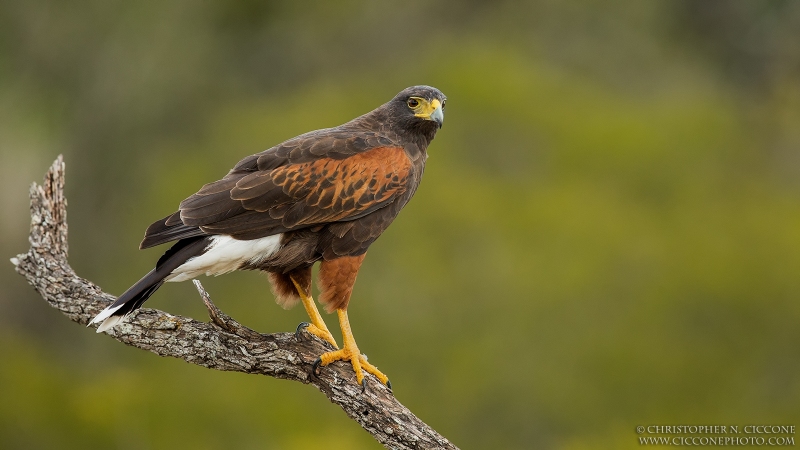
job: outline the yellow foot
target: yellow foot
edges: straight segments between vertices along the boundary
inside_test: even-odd
[[[339,348],[335,340],[330,332],[316,307],[314,302],[310,295],[310,286],[308,293],[294,278],[290,278],[293,282],[310,319],[311,323],[304,322],[298,325],[294,336],[299,337],[300,331],[305,328],[310,333],[330,343],[335,348]]]
[[[353,367],[358,383],[363,385],[364,371],[372,374],[391,390],[391,384],[387,376],[381,372],[378,368],[368,362],[366,356],[358,352],[357,346],[354,350],[346,348],[322,354],[314,364],[313,370],[316,372],[318,366],[325,366],[335,361],[344,360],[350,361]]]
[[[337,312],[339,316],[340,326],[342,330],[344,344],[342,349],[325,353],[318,358],[312,367],[312,371],[316,374],[319,366],[325,366],[335,361],[344,360],[350,361],[356,375],[357,381],[360,385],[363,385],[364,371],[372,374],[378,378],[380,382],[391,389],[391,384],[387,376],[367,361],[366,355],[361,354],[355,342],[349,323],[346,310],[340,309]]]
[[[339,349],[338,345],[330,332],[326,329],[322,329],[313,324],[307,322],[303,322],[298,325],[294,336],[299,337],[300,331],[304,330],[330,343],[333,347]]]

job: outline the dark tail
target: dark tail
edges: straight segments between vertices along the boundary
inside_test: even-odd
[[[102,311],[90,321],[89,325],[102,322],[97,329],[98,333],[108,330],[118,324],[129,314],[142,306],[145,301],[165,282],[167,277],[177,268],[193,257],[204,253],[209,243],[208,237],[194,237],[180,240],[167,251],[158,261],[155,268],[117,298],[115,302]]]
[[[140,249],[149,248],[158,245],[173,241],[186,239],[206,235],[199,227],[184,225],[180,218],[180,210],[150,225],[145,232],[145,236],[140,245]]]

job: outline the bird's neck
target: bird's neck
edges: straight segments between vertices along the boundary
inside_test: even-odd
[[[388,112],[382,107],[355,119],[349,123],[360,128],[379,133],[391,135],[395,135],[403,141],[412,142],[424,153],[438,130],[438,124],[431,121],[418,122],[413,124],[399,122],[390,119]]]

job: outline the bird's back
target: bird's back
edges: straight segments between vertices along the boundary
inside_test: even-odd
[[[408,141],[368,114],[338,127],[313,131],[288,140],[267,150],[244,158],[222,179],[208,184],[180,204],[180,210],[152,224],[147,230],[140,248],[146,248],[178,239],[196,236],[223,234],[244,240],[340,223],[331,239],[331,251],[341,251],[346,247],[351,248],[367,246],[384,230],[414,193],[420,181],[426,159],[425,148],[415,141]],[[350,232],[350,245],[344,246],[343,239]],[[379,211],[374,217],[367,217]]]

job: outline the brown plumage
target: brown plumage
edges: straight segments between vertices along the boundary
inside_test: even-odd
[[[389,102],[370,112],[340,126],[306,133],[262,152],[244,158],[222,179],[205,185],[195,194],[181,202],[179,210],[148,227],[140,248],[146,248],[173,241],[178,241],[159,261],[155,269],[132,287],[92,322],[105,320],[99,329],[107,329],[140,305],[165,281],[182,281],[202,273],[215,275],[238,269],[267,271],[278,303],[287,308],[310,294],[312,264],[322,260],[319,284],[322,302],[330,311],[347,307],[358,270],[368,248],[391,223],[415,192],[420,182],[427,157],[426,149],[442,123],[445,98],[441,92],[428,86],[416,86],[404,90]]]

